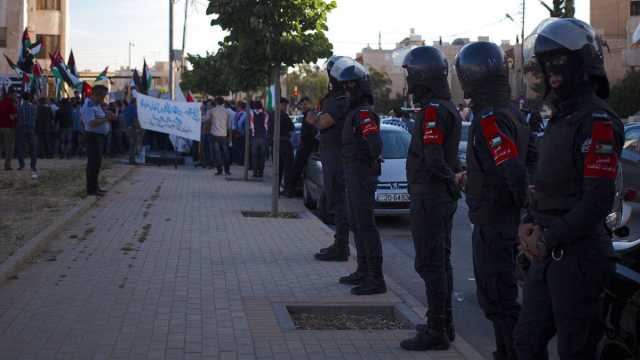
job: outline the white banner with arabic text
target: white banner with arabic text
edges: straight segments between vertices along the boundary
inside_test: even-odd
[[[201,131],[201,115],[199,103],[189,103],[164,100],[151,97],[139,93],[136,95],[138,116],[141,126],[145,129],[178,136],[196,141],[200,141]]]

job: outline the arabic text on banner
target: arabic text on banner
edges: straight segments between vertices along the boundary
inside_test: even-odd
[[[201,118],[200,105],[197,103],[189,103],[177,102],[159,99],[137,93],[137,102],[138,116],[141,126],[145,129],[178,136],[196,141],[200,141],[201,131]]]

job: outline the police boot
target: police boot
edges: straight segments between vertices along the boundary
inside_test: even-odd
[[[351,294],[356,295],[369,295],[386,293],[387,290],[382,271],[382,257],[373,258],[367,259],[367,275],[361,284],[351,289]]]
[[[445,325],[446,321],[445,317],[439,316],[440,317],[432,316],[429,319],[429,324],[422,327],[421,331],[417,331],[415,337],[402,341],[400,345],[403,349],[410,351],[444,350],[448,350],[450,346],[450,342],[447,334],[446,333]]]
[[[366,258],[362,257],[357,257],[357,268],[355,272],[349,275],[341,277],[338,281],[342,284],[350,285],[354,286],[359,285],[363,282],[367,274],[367,265]]]
[[[455,326],[453,322],[451,322],[453,321],[449,322],[445,329],[447,331],[445,331],[449,340],[449,342],[454,342],[456,337]],[[426,324],[420,324],[416,326],[416,331],[419,332],[423,332],[427,331],[428,328]]]
[[[349,251],[348,247],[340,247],[333,245],[328,248],[327,252],[319,252],[314,255],[315,259],[321,261],[348,261],[349,255]]]
[[[454,324],[452,310],[450,302],[447,307],[446,314],[447,312],[446,321],[446,331],[450,342],[454,342],[456,337],[455,326]]]

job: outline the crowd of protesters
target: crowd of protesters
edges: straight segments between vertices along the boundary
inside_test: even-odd
[[[34,98],[30,93],[20,93],[9,90],[0,101],[0,151],[4,160],[4,170],[13,170],[13,160],[17,158],[18,170],[25,169],[25,158],[30,160],[29,164],[35,178],[37,176],[37,163],[39,159],[67,159],[86,156],[86,133],[81,114],[82,99],[78,96],[56,100],[45,97]],[[109,111],[115,115],[114,120],[108,124],[102,151],[108,158],[128,154],[130,163],[135,163],[135,156],[139,151],[142,139],[142,130],[138,121],[135,99],[130,102],[122,100],[112,102],[107,105]]]

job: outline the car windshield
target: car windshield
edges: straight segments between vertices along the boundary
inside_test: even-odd
[[[410,135],[407,131],[400,129],[383,129],[381,133],[382,133],[383,146],[383,159],[405,159],[408,153],[410,142]]]

